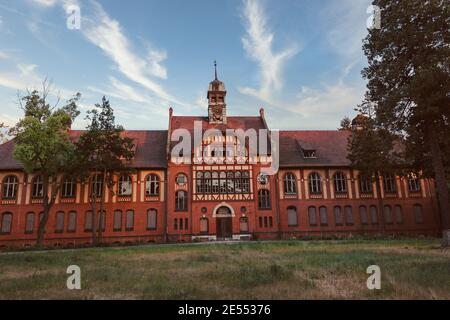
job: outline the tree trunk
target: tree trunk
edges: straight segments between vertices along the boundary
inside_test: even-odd
[[[91,200],[92,220],[92,242],[94,246],[97,244],[96,233],[97,233],[97,229],[96,224],[97,224],[96,215],[96,205],[97,199],[96,190],[94,189],[94,185],[96,188],[96,184],[91,183]],[[97,182],[97,170],[94,175],[95,182]]]
[[[378,211],[380,215],[381,230],[383,235],[385,235],[386,231],[384,215],[384,204],[382,195],[381,191],[381,187],[380,178],[381,176],[379,172],[376,172],[375,176],[376,182],[376,190],[378,197],[378,207],[379,207]]]
[[[443,235],[444,237],[444,245],[449,246],[448,239],[448,235],[446,238],[444,233],[450,229],[450,211],[449,192],[445,174],[445,170],[443,162],[441,149],[438,140],[433,123],[427,125],[427,134],[428,142],[430,147],[432,159],[432,165],[437,187],[441,219]]]
[[[48,195],[49,186],[50,184],[49,179],[50,179],[48,175],[42,175],[43,183],[43,214],[42,218],[39,223],[37,238],[37,243],[36,243],[38,247],[42,246],[44,238],[45,231],[49,216],[50,211],[52,207],[55,202],[55,199],[59,189],[59,186],[55,186],[54,191],[52,188],[52,194],[49,200]]]
[[[102,233],[103,219],[106,219],[106,212],[104,209],[105,200],[106,192],[106,168],[103,173],[102,190],[101,192],[100,205],[98,224],[99,228],[98,229],[98,234],[97,243],[101,244],[102,237]]]

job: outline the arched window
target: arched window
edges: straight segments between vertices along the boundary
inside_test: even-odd
[[[341,172],[336,172],[334,175],[333,179],[334,183],[334,189],[336,193],[347,193],[347,184],[345,175]]]
[[[64,198],[71,198],[75,197],[76,189],[76,183],[74,178],[72,177],[65,177],[63,180],[61,191],[61,196]]]
[[[5,177],[3,181],[3,187],[2,198],[5,199],[15,199],[17,195],[18,184],[18,180],[16,176],[11,175],[6,177]]]
[[[204,176],[203,172],[199,171],[196,176],[196,192],[201,194],[204,193],[205,193],[205,183]]]
[[[365,206],[360,206],[359,209],[360,216],[360,220],[362,225],[366,225],[368,224],[367,209]]]
[[[396,205],[395,207],[395,211],[396,223],[399,224],[403,224],[403,213],[401,205]]]
[[[342,226],[344,222],[344,221],[341,208],[340,206],[336,206],[334,207],[335,225],[338,226]]]
[[[409,192],[413,193],[420,192],[421,190],[420,181],[417,176],[412,174],[408,178],[408,186]]]
[[[35,220],[35,213],[33,212],[29,212],[31,213],[27,213],[26,217],[25,232],[27,234],[31,234],[34,232]]]
[[[235,192],[239,194],[243,193],[242,184],[241,176],[241,172],[237,171],[236,173],[235,171]]]
[[[220,193],[222,194],[226,194],[227,192],[227,176],[225,172],[220,172],[220,177],[219,175],[220,181]]]
[[[87,211],[85,214],[85,232],[91,232],[93,229],[93,215],[92,211]]]
[[[370,206],[370,211],[371,223],[375,225],[378,224],[378,216],[377,207],[375,206]]]
[[[321,194],[322,192],[321,177],[318,173],[314,172],[309,175],[309,190],[311,194]]]
[[[118,186],[118,195],[121,196],[131,196],[132,194],[132,177],[129,175],[121,175],[119,179]]]
[[[55,233],[61,233],[64,231],[64,227],[65,213],[60,211],[56,213],[56,220],[55,229]]]
[[[91,179],[91,196],[100,197],[102,196],[103,192],[103,179],[104,181],[103,175],[99,174],[94,174]]]
[[[345,215],[346,225],[348,226],[352,226],[354,223],[353,215],[353,211],[351,206],[346,206],[345,209]]]
[[[415,204],[413,207],[413,211],[415,219],[415,222],[418,224],[422,224],[423,222],[423,210],[421,205],[419,204]]]
[[[32,184],[32,197],[35,198],[42,198],[43,196],[43,183],[42,176],[39,175],[34,178]]]
[[[360,175],[359,178],[359,182],[360,192],[364,194],[371,194],[373,191],[373,186],[371,177],[366,175]]]
[[[242,185],[243,193],[250,193],[250,175],[248,171],[244,171],[243,173],[242,171]]]
[[[227,192],[232,194],[233,193],[235,192],[235,179],[234,172],[230,171],[231,172],[227,172]]]
[[[287,209],[288,221],[288,226],[297,226],[298,224],[298,220],[297,211],[296,207],[290,207]]]
[[[186,191],[178,191],[176,192],[175,201],[175,211],[187,211],[188,209],[188,195]]]
[[[391,206],[387,205],[385,206],[384,207],[384,215],[385,223],[388,224],[392,224],[393,222],[392,215],[392,211]]]
[[[310,226],[316,226],[317,224],[317,220],[316,207],[309,207],[308,210],[308,217]]]
[[[113,231],[122,231],[122,211],[120,210],[115,210],[114,212],[113,227]]]
[[[206,194],[210,194],[212,191],[212,186],[211,173],[209,172],[205,172],[204,175],[204,183],[205,181],[204,187],[204,191]]]
[[[320,218],[320,224],[323,226],[327,226],[328,224],[328,219],[327,208],[323,206],[319,208]]]
[[[151,174],[146,177],[146,183],[145,188],[147,197],[148,196],[159,196],[159,179],[158,175],[154,174]]]
[[[263,210],[267,210],[271,208],[270,194],[269,190],[265,189],[262,189],[258,191],[258,205],[259,209]]]
[[[296,182],[296,177],[293,173],[289,172],[287,173],[286,174],[284,180],[284,188],[285,194],[295,194],[297,193]]]
[[[134,211],[132,210],[127,210],[126,213],[126,223],[125,225],[126,231],[132,231],[134,228]]]
[[[156,230],[157,228],[157,210],[155,209],[148,209],[147,212],[147,230]]]
[[[70,211],[68,214],[68,223],[67,232],[74,232],[76,231],[77,217],[77,212],[75,211]]]
[[[200,220],[200,233],[204,234],[208,234],[209,232],[209,222],[207,218],[206,217],[202,217]]]
[[[240,220],[240,232],[243,233],[247,233],[249,230],[248,222],[248,218],[246,217],[241,217]]]
[[[7,234],[11,233],[12,227],[12,220],[13,216],[12,213],[6,212],[7,213],[3,213],[1,217],[1,224],[0,229],[2,234]]]
[[[390,174],[383,176],[383,183],[384,191],[387,193],[396,193],[396,187],[395,176]]]

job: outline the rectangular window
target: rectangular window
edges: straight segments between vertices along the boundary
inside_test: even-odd
[[[359,209],[360,215],[361,224],[363,225],[367,225],[368,223],[367,208],[365,206],[361,206]]]
[[[1,226],[1,233],[2,233],[6,234],[11,232],[12,226],[12,214],[10,213],[3,213],[2,217]]]
[[[393,223],[391,207],[390,206],[386,206],[384,207],[384,211],[385,223],[387,224],[391,224]]]
[[[188,230],[189,227],[188,218],[185,218],[184,227],[185,225],[185,230]]]
[[[106,231],[105,230],[106,224],[106,212],[104,211],[98,213],[99,221],[99,226],[102,232]]]
[[[122,231],[122,211],[118,210],[116,210],[115,212],[114,210],[114,214],[113,229],[115,231]]]
[[[245,233],[248,232],[248,218],[244,217],[240,218],[240,229],[241,233]]]
[[[179,219],[179,229],[182,230],[183,230],[183,219]]]
[[[403,224],[403,218],[402,207],[400,205],[396,205],[395,208],[396,223],[399,224]]]
[[[343,218],[341,210],[341,207],[336,206],[335,208],[334,206],[335,223],[336,226],[342,226],[343,224]]]
[[[147,212],[147,229],[150,230],[156,230],[157,228],[157,211],[154,209],[149,209]]]
[[[129,210],[127,211],[126,212],[126,231],[132,231],[134,228],[134,212],[133,210]]]
[[[58,233],[62,233],[64,229],[64,220],[65,216],[64,212],[57,212],[56,215],[56,221],[55,232]]]
[[[375,225],[378,224],[378,220],[377,209],[375,206],[371,206],[370,208],[371,222],[371,223]]]
[[[269,227],[272,228],[273,226],[273,218],[271,217],[269,217]]]
[[[420,205],[414,205],[413,209],[415,220],[417,224],[422,224],[423,222],[423,217],[422,206]]]
[[[314,207],[310,207],[308,210],[308,214],[309,222],[310,226],[316,226],[317,224],[316,208]]]
[[[68,224],[67,231],[70,232],[75,232],[76,230],[77,213],[74,211],[70,211],[68,215]]]
[[[200,221],[200,233],[204,233],[207,234],[208,232],[208,219],[206,218],[201,218]]]
[[[288,208],[288,226],[296,226],[298,225],[297,218],[297,213],[296,208]]]
[[[264,228],[268,228],[268,217],[264,217]]]
[[[351,206],[346,206],[345,209],[345,215],[346,225],[349,226],[353,225],[354,223],[352,208]]]
[[[320,222],[322,226],[327,226],[328,224],[327,208],[325,207],[320,207]]]
[[[262,228],[263,228],[263,218],[261,217],[259,217],[259,227]]]

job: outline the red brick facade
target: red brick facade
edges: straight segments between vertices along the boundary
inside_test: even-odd
[[[177,160],[169,155],[174,143],[169,138],[176,129],[184,129],[192,133],[195,121],[201,121],[203,131],[210,129],[268,129],[262,110],[259,117],[230,117],[226,115],[225,86],[216,79],[211,83],[208,96],[210,106],[208,117],[183,117],[170,115],[168,131],[126,131],[136,141],[136,156],[132,163],[135,170],[127,187],[131,191],[119,197],[118,184],[107,192],[105,204],[106,216],[102,243],[135,243],[191,241],[206,241],[218,239],[260,239],[301,238],[318,236],[347,237],[356,234],[419,234],[435,236],[439,235],[440,225],[433,180],[422,179],[412,182],[405,178],[396,177],[386,184],[381,179],[382,193],[377,195],[375,183],[369,183],[369,190],[362,190],[359,174],[350,167],[346,155],[347,132],[335,131],[280,131],[280,170],[266,181],[258,179],[261,169],[261,163],[193,164],[177,164]],[[41,199],[33,197],[35,176],[24,172],[21,165],[12,158],[13,141],[0,146],[0,248],[32,246],[36,239],[39,214],[42,210]],[[45,235],[45,244],[49,246],[82,246],[91,244],[91,233],[88,220],[90,183],[77,183],[74,191],[65,199],[60,192],[51,212]],[[151,175],[157,178],[157,187],[146,180]],[[176,179],[181,173],[187,177],[186,184]],[[196,149],[188,157],[193,159]],[[63,176],[56,183],[63,184]]]

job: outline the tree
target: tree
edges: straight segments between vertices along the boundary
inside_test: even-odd
[[[81,96],[79,92],[63,106],[58,109],[57,105],[52,107],[46,100],[49,93],[49,86],[45,81],[42,92],[34,91],[28,91],[26,96],[21,97],[20,102],[25,116],[9,131],[14,138],[15,147],[13,157],[22,163],[26,172],[38,174],[42,177],[43,189],[43,216],[39,224],[37,239],[38,247],[42,244],[44,234],[50,211],[55,201],[59,189],[58,176],[62,173],[66,173],[71,171],[74,163],[75,151],[74,145],[70,140],[68,132],[74,119],[78,116],[77,103]],[[50,197],[49,194],[50,186],[52,186]]]
[[[394,174],[399,172],[406,164],[401,160],[401,156],[396,149],[397,137],[383,128],[377,126],[375,121],[371,113],[369,108],[364,109],[359,109],[360,114],[354,119],[350,128],[351,134],[349,138],[348,151],[348,158],[354,168],[358,170],[360,174],[360,178],[364,177],[375,183],[376,191],[378,198],[378,212],[380,212],[382,231],[385,232],[385,227],[383,209],[383,200],[381,196],[381,186],[380,179],[385,174]]]
[[[123,174],[128,173],[132,170],[126,166],[126,162],[130,161],[134,156],[134,148],[133,139],[123,136],[124,130],[122,126],[116,125],[113,110],[108,100],[104,96],[101,104],[96,104],[96,108],[88,112],[87,118],[90,122],[86,131],[82,133],[77,143],[77,152],[79,159],[79,164],[88,171],[92,171],[91,181],[97,181],[101,180],[101,189],[93,188],[94,183],[91,183],[91,189],[92,231],[93,245],[97,244],[101,241],[102,227],[101,229],[102,217],[105,212],[104,208],[105,198],[107,190],[112,190],[115,184],[114,176],[118,173]],[[99,216],[97,216],[97,200],[100,200]]]
[[[0,123],[0,144],[4,143],[8,141],[8,136],[7,134],[8,128],[4,123]]]
[[[442,224],[443,230],[450,229],[450,214],[449,191],[446,179],[444,156],[448,147],[448,135],[441,132],[448,132],[450,113],[450,2],[442,0],[411,0],[407,1],[397,0],[376,0],[372,3],[381,9],[381,29],[371,29],[363,44],[363,50],[368,59],[368,66],[362,72],[364,78],[368,80],[367,91],[364,104],[375,106],[375,110],[377,125],[402,137],[407,145],[405,155],[414,164],[419,166],[416,170],[430,169],[428,173],[435,179],[438,191]],[[423,163],[423,154],[428,154],[431,165]]]

